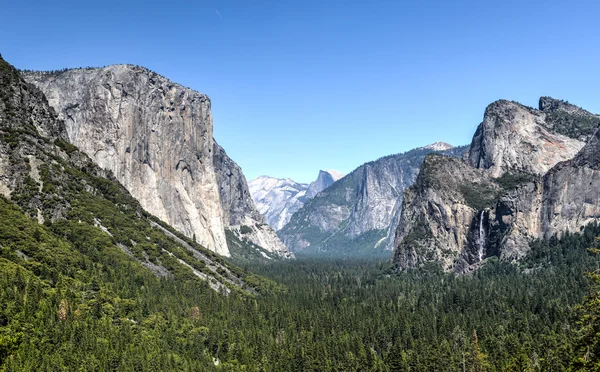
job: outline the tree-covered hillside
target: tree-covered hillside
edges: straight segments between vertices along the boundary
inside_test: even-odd
[[[600,228],[591,225],[583,233],[535,243],[531,255],[519,266],[491,259],[473,276],[454,276],[434,267],[394,274],[387,262],[301,260],[248,267],[285,286],[273,286],[258,297],[239,294],[224,297],[190,275],[176,280],[157,277],[118,248],[99,229],[71,220],[45,227],[25,216],[17,207],[2,198],[0,205],[3,223],[0,228],[0,285],[0,370],[168,370],[363,371],[504,371],[559,371],[567,369],[574,359],[585,357],[586,346],[577,333],[579,313],[576,307],[589,289],[585,273],[598,267],[600,261],[585,248],[594,245]]]

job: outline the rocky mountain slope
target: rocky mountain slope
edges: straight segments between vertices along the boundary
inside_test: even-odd
[[[137,199],[144,208],[195,241],[224,256],[230,256],[226,235],[226,229],[239,239],[261,247],[257,252],[273,256],[290,257],[289,252],[269,227],[263,224],[251,200],[245,178],[240,169],[214,140],[210,101],[207,96],[186,88],[142,67],[127,65],[115,65],[101,68],[73,69],[50,73],[40,72],[23,72],[24,78],[42,90],[65,123],[68,140],[84,152],[103,169],[111,171],[119,182]]]
[[[443,153],[453,156],[462,156],[467,147],[453,148],[449,145],[439,143],[400,154],[388,156],[361,166],[326,189],[309,201],[293,215],[289,223],[277,233],[292,251],[303,251],[307,253],[322,253],[338,255],[371,254],[391,249],[391,242],[400,210],[404,190],[415,181],[423,158],[435,148],[446,148]]]
[[[565,102],[542,96],[538,111],[510,101],[498,101],[489,105],[473,138],[467,162],[441,157],[427,157],[415,186],[406,191],[402,215],[396,231],[394,261],[399,268],[411,268],[428,261],[440,262],[445,269],[465,272],[474,269],[487,257],[494,256],[511,260],[517,259],[527,254],[532,239],[545,238],[567,231],[578,231],[586,224],[597,220],[600,214],[597,206],[600,200],[596,170],[598,166],[598,133],[596,129],[600,123],[600,117]]]
[[[259,212],[263,216],[265,221],[276,231],[281,229],[289,220],[293,214],[303,205],[306,200],[306,191],[309,185],[298,183],[290,179],[280,179],[267,176],[261,176],[249,182],[250,192]]]
[[[127,266],[132,270],[150,272],[159,277],[201,281],[218,292],[228,294],[235,290],[253,294],[256,290],[245,282],[245,274],[212,252],[187,238],[148,212],[116,181],[111,172],[95,165],[90,158],[67,141],[68,133],[64,123],[50,106],[42,92],[22,79],[17,71],[0,57],[0,209],[2,228],[0,234],[1,260],[21,267],[23,271],[42,278],[51,277],[54,284],[58,280],[75,280],[90,270],[103,271],[100,261]],[[17,229],[11,229],[16,220],[20,221]],[[74,264],[77,270],[63,271]]]
[[[478,168],[487,169],[493,177],[498,177],[508,170],[533,174],[542,175],[558,162],[570,159],[583,147],[584,142],[576,138],[570,138],[553,129],[555,125],[546,111],[533,109],[515,102],[500,100],[489,105],[485,112],[483,121],[479,126],[473,138],[469,154],[469,165]],[[568,115],[568,111],[564,111],[564,115]]]
[[[259,177],[249,182],[250,192],[260,214],[263,215],[267,223],[276,231],[280,230],[284,225],[288,223],[292,215],[307,201],[323,190],[332,185],[334,182],[343,177],[343,174],[335,170],[320,171],[317,179],[309,184],[298,183],[290,179],[281,179],[265,176]]]

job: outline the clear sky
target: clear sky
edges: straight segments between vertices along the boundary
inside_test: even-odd
[[[399,1],[254,0],[166,1],[9,1],[0,5],[0,51],[6,60],[21,69],[47,69],[129,63],[142,65],[211,97],[216,139],[243,169],[249,180],[263,174],[309,182],[316,177],[319,169],[334,168],[346,173],[367,161],[441,140],[456,145],[468,143],[488,104],[499,98],[513,99],[534,107],[541,94],[561,98],[600,114],[600,28],[598,24],[600,1]]]

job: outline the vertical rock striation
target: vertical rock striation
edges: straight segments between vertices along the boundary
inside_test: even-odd
[[[234,161],[229,158],[222,147],[214,141],[213,162],[215,167],[224,221],[226,228],[236,234],[239,238],[247,240],[271,252],[280,257],[290,258],[294,255],[285,247],[272,228],[263,223],[262,217],[253,203],[248,185],[240,167]]]
[[[214,162],[225,158],[212,155],[216,149],[223,150],[214,142],[210,100],[207,96],[186,88],[142,67],[129,65],[115,65],[96,69],[74,69],[54,73],[24,72],[23,76],[46,94],[49,102],[65,122],[69,141],[91,157],[99,166],[112,172],[120,183],[137,199],[144,208],[197,242],[224,256],[229,256],[225,232],[231,221],[253,218],[255,210],[249,197],[239,197],[225,185],[219,185],[219,181],[227,180],[226,172],[242,174],[236,164],[229,159],[215,166]],[[221,202],[221,194],[232,195],[231,199]],[[246,183],[242,175],[235,188]],[[276,247],[262,247],[268,249],[281,250],[281,243]],[[232,169],[216,169],[220,166]]]
[[[541,226],[543,233],[543,237],[547,238],[556,233],[565,231],[576,232],[589,223],[596,221],[600,218],[600,128],[581,151],[571,160],[558,164],[545,175],[543,182],[543,202],[541,210]]]

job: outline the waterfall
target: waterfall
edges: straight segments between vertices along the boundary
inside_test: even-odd
[[[482,209],[480,216],[479,226],[478,251],[478,262],[482,262],[484,254],[485,238],[485,231],[483,226],[483,222],[484,212]]]

